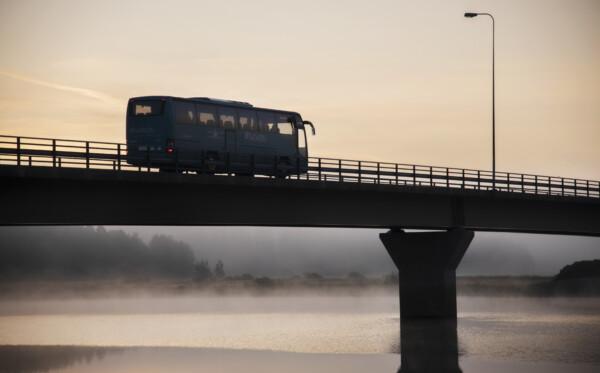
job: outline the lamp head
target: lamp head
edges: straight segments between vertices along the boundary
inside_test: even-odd
[[[467,12],[468,13],[464,13],[464,17],[469,18],[473,18],[477,16],[478,15],[477,13]]]

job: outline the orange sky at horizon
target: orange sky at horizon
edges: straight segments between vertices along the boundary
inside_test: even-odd
[[[254,1],[112,1],[38,0],[22,1],[0,0],[0,134],[113,141],[125,141],[125,106],[129,97],[144,95],[205,96],[247,101],[259,106],[295,110],[317,125],[317,136],[309,138],[310,155],[482,169],[491,169],[491,26],[488,18],[464,19],[464,11],[488,11],[496,16],[497,152],[498,170],[595,179],[600,179],[600,6],[599,0],[457,1],[428,0],[417,2],[382,1],[304,2],[265,0]]]

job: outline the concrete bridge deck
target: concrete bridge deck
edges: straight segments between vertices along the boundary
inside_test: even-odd
[[[1,225],[40,224],[140,225],[233,225],[388,228],[441,229],[462,228],[477,231],[497,231],[600,236],[600,199],[565,196],[525,194],[506,192],[424,186],[347,183],[325,181],[153,173],[91,169],[48,167],[0,166],[0,204],[4,207],[0,219]]]

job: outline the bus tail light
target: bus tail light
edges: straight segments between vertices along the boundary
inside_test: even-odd
[[[169,154],[173,154],[175,152],[174,141],[170,140],[167,142],[166,149],[166,153]]]

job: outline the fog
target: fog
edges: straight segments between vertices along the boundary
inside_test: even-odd
[[[370,275],[381,275],[396,271],[377,235],[385,231],[374,229],[306,228],[226,227],[109,227],[138,234],[143,240],[150,240],[154,234],[166,234],[189,244],[197,255],[213,263],[220,258],[225,262],[229,274],[251,273],[270,276],[282,276],[314,272],[335,276],[344,275],[353,270]],[[586,237],[476,232],[475,238],[458,269],[458,275],[554,275],[564,266],[575,261],[600,258],[600,238]]]
[[[109,227],[0,227],[0,270],[3,276],[43,276],[87,278],[125,276],[150,277],[189,277],[203,261],[211,270],[220,259],[224,262],[227,275],[251,274],[255,276],[286,277],[315,272],[325,276],[345,276],[352,271],[371,276],[382,276],[396,271],[378,237],[382,230],[370,229],[232,227],[131,227],[113,226]],[[600,238],[522,234],[488,233],[478,232],[458,269],[458,275],[555,275],[562,267],[575,261],[600,258]]]

